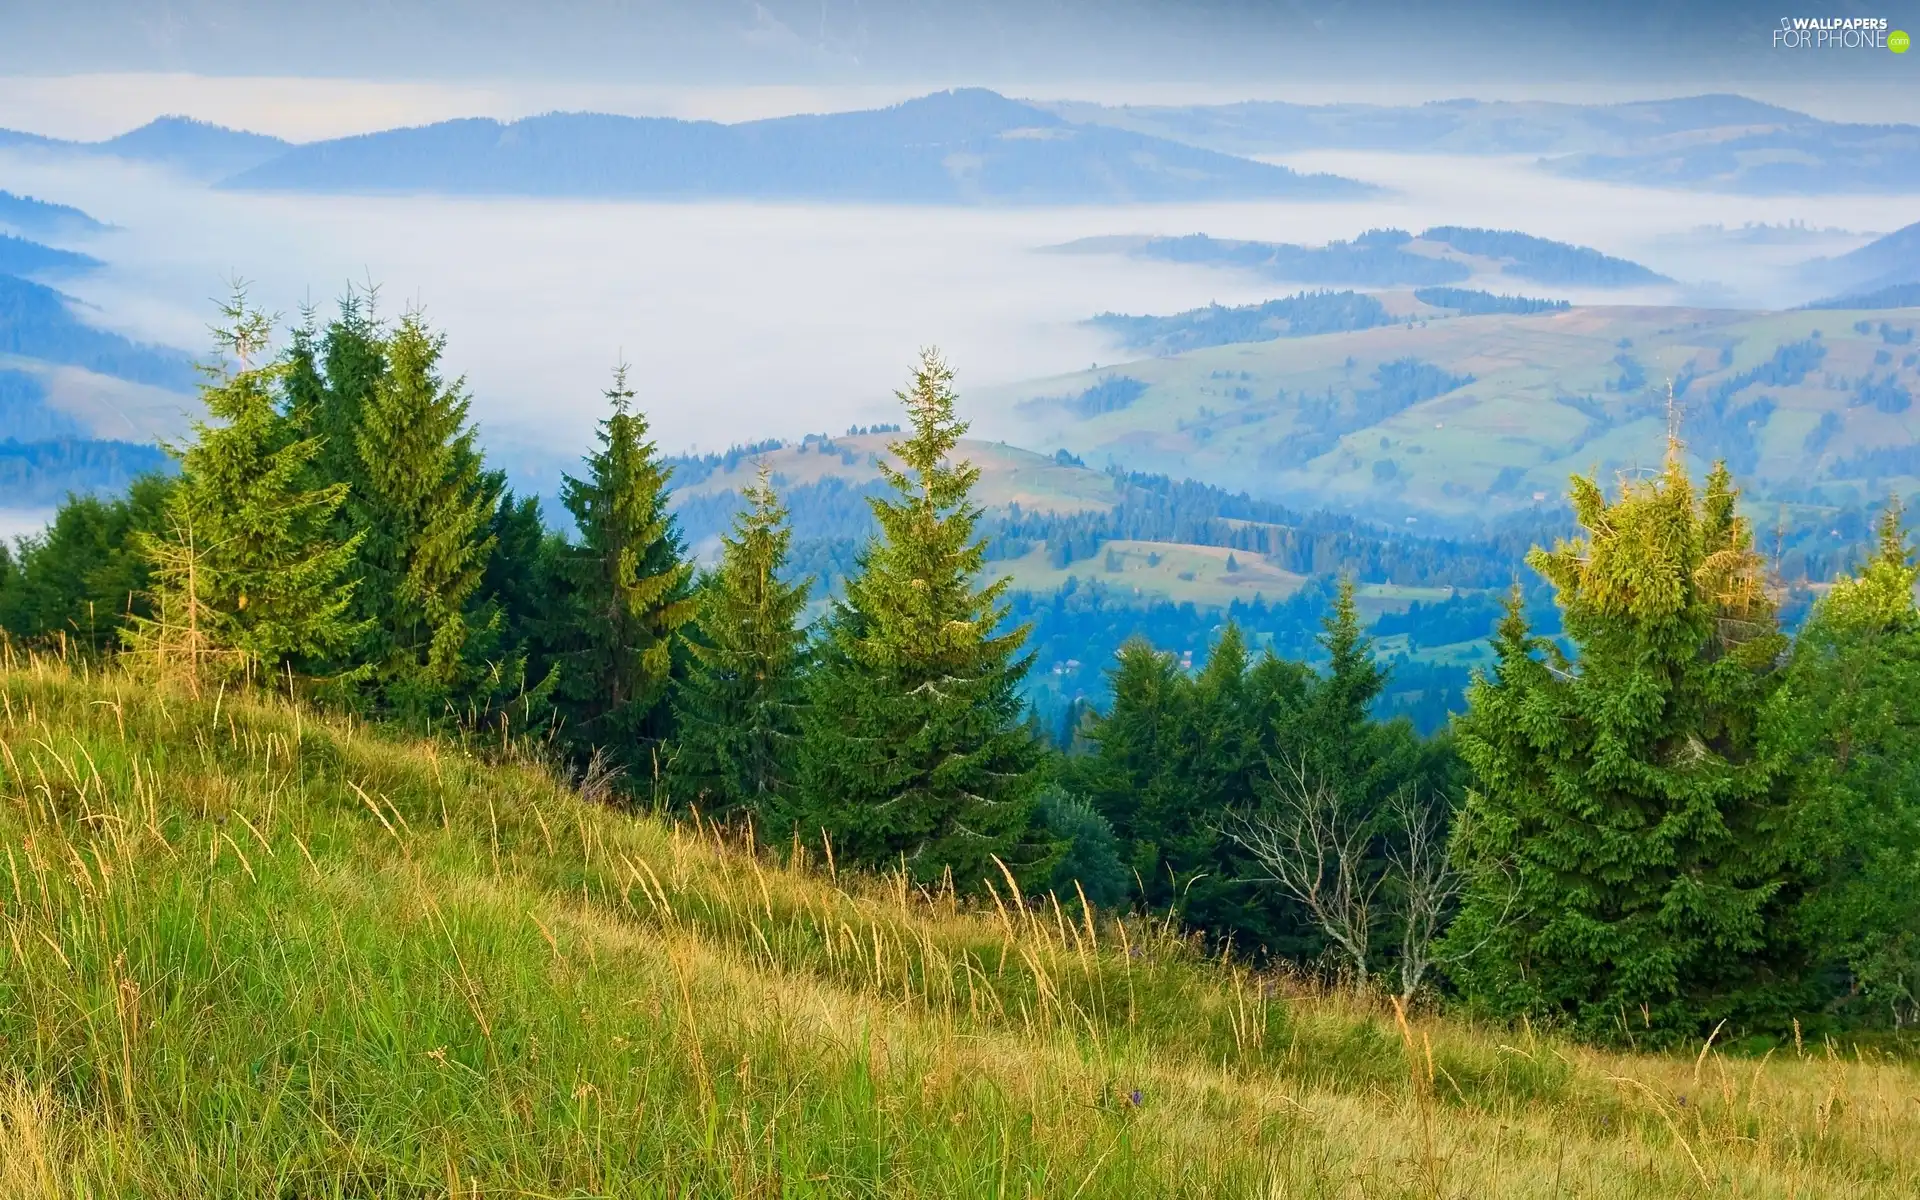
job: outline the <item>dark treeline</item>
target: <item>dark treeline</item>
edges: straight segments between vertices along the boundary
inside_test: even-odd
[[[125,489],[136,476],[166,469],[170,465],[164,454],[152,445],[71,437],[23,442],[9,438],[0,442],[0,488],[13,504],[23,506],[54,506],[72,492],[117,492]]]
[[[1125,348],[1171,355],[1208,347],[1368,329],[1394,321],[1377,297],[1350,291],[1304,292],[1258,304],[1229,307],[1216,304],[1168,316],[1101,313],[1087,324],[1116,335]]]
[[[1529,315],[1542,312],[1562,311],[1571,308],[1570,302],[1563,300],[1538,299],[1522,296],[1490,293],[1486,291],[1453,287],[1418,288],[1413,293],[1416,300],[1434,307],[1452,310],[1464,316],[1499,314]]]
[[[1513,581],[1530,546],[1571,532],[1570,518],[1558,510],[1507,521],[1475,538],[1436,537],[1387,529],[1350,515],[1323,510],[1308,512],[1200,482],[1110,468],[1115,501],[1109,510],[1077,513],[1026,510],[1017,505],[982,519],[990,561],[1022,558],[1042,547],[1056,568],[1099,557],[1108,541],[1126,540],[1214,546],[1264,556],[1275,566],[1304,575],[1347,573],[1364,582],[1471,588],[1504,587]],[[817,542],[859,544],[874,530],[869,499],[883,491],[885,483],[859,484],[832,477],[810,484],[790,485],[778,474],[772,477],[792,515],[796,546]],[[674,505],[686,540],[696,545],[720,534],[744,506],[739,493],[725,490],[681,497]],[[837,574],[822,579],[829,588],[837,587]],[[830,548],[822,561],[836,561]]]
[[[547,753],[590,796],[750,824],[770,847],[803,846],[846,868],[896,870],[928,890],[1039,892],[1164,915],[1218,949],[1607,1040],[1665,1045],[1719,1028],[1758,1040],[1920,1018],[1920,571],[1892,506],[1866,565],[1813,604],[1793,636],[1725,466],[1696,489],[1676,440],[1663,473],[1608,497],[1592,479],[1572,481],[1579,536],[1526,556],[1551,591],[1514,589],[1460,714],[1432,738],[1380,708],[1411,683],[1445,693],[1429,669],[1382,661],[1360,624],[1351,577],[1229,612],[1190,658],[1162,625],[1130,630],[1108,664],[1104,704],[1073,703],[1050,738],[1021,698],[1039,646],[1069,636],[1047,623],[1046,604],[1120,627],[1099,596],[1015,599],[994,577],[948,366],[926,351],[900,395],[907,411],[838,598],[808,627],[814,580],[793,577],[791,518],[765,472],[732,519],[715,566],[698,571],[671,510],[671,475],[621,370],[593,446],[560,491],[571,529],[559,533],[483,459],[461,382],[439,372],[444,339],[417,312],[387,321],[358,293],[323,327],[310,317],[278,355],[269,352],[270,323],[238,297],[226,309],[198,423],[172,477],[144,476],[117,499],[70,499],[48,530],[0,557],[0,619],[12,637],[118,656],[127,670],[187,687],[276,687],[411,730],[485,732],[467,745]],[[1465,599],[1401,624],[1469,629],[1488,614]],[[1127,483],[1162,499],[1180,494],[1150,478]]]
[[[1109,539],[1217,546],[1262,555],[1281,569],[1308,575],[1348,573],[1363,581],[1427,586],[1500,587],[1511,582],[1528,547],[1541,536],[1530,524],[1515,523],[1477,539],[1437,538],[1385,530],[1352,516],[1324,511],[1302,513],[1287,506],[1190,480],[1176,481],[1162,475],[1113,471],[1117,502],[1108,511],[1072,514],[1011,511],[993,531],[1000,540],[995,553],[1008,558],[1021,557],[1042,545],[1055,567],[1095,557]]]

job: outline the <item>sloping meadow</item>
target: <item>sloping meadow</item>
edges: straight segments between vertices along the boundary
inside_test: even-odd
[[[1761,1057],[1631,1057],[1334,995],[1206,957],[1160,925],[1084,914],[1076,898],[956,897],[749,848],[741,831],[608,809],[502,746],[410,741],[262,696],[174,693],[125,676],[16,659],[0,678],[0,1193],[9,1196],[1218,1196],[1433,1197],[1910,1196],[1920,1189],[1920,1071],[1870,1053],[1809,1044]]]

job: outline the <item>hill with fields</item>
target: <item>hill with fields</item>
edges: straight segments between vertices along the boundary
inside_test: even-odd
[[[454,743],[410,742],[232,691],[196,698],[119,676],[13,663],[0,678],[0,833],[9,867],[0,968],[0,1193],[152,1196],[614,1194],[873,1196],[1397,1194],[1909,1196],[1920,1185],[1911,1069],[1836,1046],[1787,1046],[1762,1059],[1721,1043],[1667,1058],[1595,1051],[1533,1031],[1498,1031],[1318,993],[1282,977],[1205,960],[1158,924],[1007,894],[980,902],[748,850],[723,830],[612,809],[537,768]]]
[[[1064,448],[1092,462],[1191,475],[1301,505],[1337,505],[1383,517],[1478,518],[1556,501],[1570,473],[1621,469],[1658,460],[1667,418],[1666,382],[1671,379],[1683,435],[1699,458],[1726,457],[1753,501],[1813,506],[1854,504],[1920,483],[1914,391],[1920,387],[1919,319],[1909,310],[1772,312],[1600,306],[1468,316],[1391,292],[1379,300],[1400,318],[1373,328],[1216,345],[1031,383],[1001,392],[1023,445]]]

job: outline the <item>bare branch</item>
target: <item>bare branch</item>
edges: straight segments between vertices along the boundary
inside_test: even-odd
[[[1367,982],[1375,897],[1385,876],[1369,873],[1366,858],[1369,836],[1368,823],[1322,780],[1310,776],[1302,763],[1289,760],[1271,774],[1271,804],[1264,810],[1231,814],[1221,832],[1245,848],[1280,887],[1305,908],[1322,931],[1344,954],[1353,968],[1356,986],[1364,989]]]

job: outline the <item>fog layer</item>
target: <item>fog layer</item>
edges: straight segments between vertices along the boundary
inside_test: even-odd
[[[1209,303],[1252,303],[1297,289],[1231,272],[1108,256],[1036,252],[1045,246],[1099,234],[1185,234],[1315,243],[1389,225],[1413,230],[1448,223],[1520,229],[1636,259],[1683,282],[1639,293],[1568,292],[1511,282],[1504,289],[1584,300],[1776,305],[1802,301],[1782,269],[1801,257],[1847,249],[1858,241],[1760,249],[1687,235],[1698,225],[1789,221],[1883,232],[1913,220],[1914,197],[1760,198],[1661,192],[1556,179],[1520,162],[1355,154],[1295,156],[1287,164],[1373,180],[1395,190],[1370,202],[1033,210],[324,197],[211,192],[156,171],[105,161],[77,166],[0,153],[0,186],[79,206],[121,227],[84,246],[110,265],[59,285],[93,307],[97,322],[142,339],[201,349],[213,298],[236,276],[252,281],[255,299],[291,322],[309,301],[325,310],[350,281],[379,283],[385,313],[419,305],[448,336],[448,367],[466,375],[490,446],[523,480],[543,486],[588,443],[611,367],[624,357],[664,448],[707,448],[894,418],[891,396],[918,346],[937,342],[959,368],[962,391],[1081,369],[1117,354],[1080,321],[1101,310],[1166,313]],[[993,412],[972,410],[980,433],[1007,428]]]

